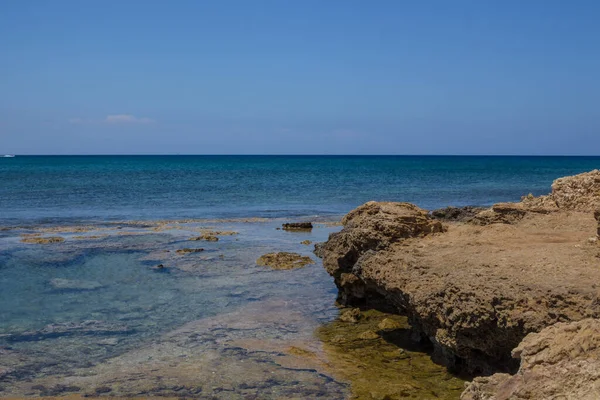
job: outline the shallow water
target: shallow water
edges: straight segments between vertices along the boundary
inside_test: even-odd
[[[220,222],[105,224],[82,227],[48,227],[7,230],[0,242],[0,396],[44,396],[69,394],[127,396],[181,396],[205,398],[348,398],[354,394],[352,381],[335,366],[326,341],[319,337],[318,329],[335,321],[339,310],[334,306],[336,288],[309,246],[300,243],[305,240],[320,242],[340,227],[318,223],[311,232],[289,232],[277,229],[284,220],[273,219],[257,222]],[[316,263],[297,270],[278,271],[256,265],[255,261],[260,255],[275,251],[291,251],[312,257]],[[48,244],[23,244],[20,239],[38,232],[43,237],[63,237],[64,242]],[[217,242],[188,240],[206,230],[235,231],[236,235],[220,235]],[[184,248],[204,248],[202,252],[181,254],[175,251]],[[428,360],[428,367],[442,374],[444,369],[433,364],[425,353],[419,353]],[[446,381],[440,380],[440,390],[446,390]],[[154,269],[161,263],[166,268]]]

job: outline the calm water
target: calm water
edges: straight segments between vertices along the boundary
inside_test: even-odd
[[[483,205],[519,199],[523,194],[547,194],[554,179],[600,167],[600,157],[312,157],[168,156],[96,157],[19,157],[0,160],[0,382],[0,397],[68,394],[189,397],[235,399],[294,398],[342,399],[352,395],[352,386],[331,368],[341,356],[329,353],[337,346],[321,342],[314,332],[335,320],[338,312],[334,305],[336,288],[305,241],[323,241],[340,227],[319,223],[312,232],[288,232],[276,229],[284,222],[298,220],[331,221],[367,200],[410,201],[428,209],[451,205]],[[429,360],[425,352],[409,349],[397,369],[406,372],[410,399],[458,398],[463,383]],[[312,257],[315,263],[299,270],[277,271],[255,265],[259,255],[278,251],[291,251]],[[220,235],[217,242],[189,241],[204,231],[235,231],[235,235]],[[24,243],[29,238],[61,237],[62,242],[49,244]],[[204,248],[203,252],[184,254],[175,252],[183,248]],[[387,355],[392,344],[380,341]],[[263,219],[240,220],[251,216]]]
[[[498,201],[517,200],[528,193],[541,194],[548,192],[551,182],[558,177],[600,168],[600,157],[435,157],[273,156],[101,156],[43,157],[0,158],[0,223],[51,218],[100,219],[173,218],[186,217],[219,218],[257,216],[282,217],[293,215],[317,215],[342,214],[369,200],[409,201],[425,208],[433,208],[448,205],[487,205]]]

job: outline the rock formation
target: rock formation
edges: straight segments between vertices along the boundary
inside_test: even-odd
[[[262,266],[267,266],[279,270],[286,270],[300,268],[310,264],[314,264],[314,262],[309,256],[302,256],[296,253],[282,252],[276,253],[269,253],[262,256],[257,260],[257,265]]]
[[[518,203],[503,203],[478,213],[466,223],[435,219],[428,212],[408,203],[382,203],[370,202],[352,211],[344,218],[342,231],[331,235],[328,241],[317,249],[339,289],[338,301],[344,305],[383,308],[408,316],[417,338],[430,341],[436,348],[436,359],[456,369],[479,375],[497,372],[516,372],[519,362],[510,355],[528,334],[538,332],[554,324],[600,317],[600,297],[596,286],[600,279],[600,247],[587,240],[597,232],[598,222],[593,218],[600,196],[600,170],[588,173],[555,181],[551,195],[539,197],[528,196]]]
[[[538,333],[531,333],[512,351],[513,357],[521,359],[520,370],[513,376],[501,373],[486,377],[477,378],[470,384],[462,395],[460,400],[483,400],[560,399],[564,398],[581,399],[600,399],[600,319],[585,319],[577,322],[558,323],[544,329]]]

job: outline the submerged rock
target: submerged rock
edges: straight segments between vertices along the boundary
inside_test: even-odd
[[[328,374],[338,379],[343,379],[351,384],[351,399],[434,399],[457,400],[465,385],[462,380],[448,373],[445,368],[432,362],[428,348],[414,343],[410,339],[410,328],[405,317],[383,313],[375,310],[365,310],[357,323],[342,322],[341,318],[318,328],[316,334],[323,344]],[[380,332],[379,326],[386,320],[392,321],[399,329]]]
[[[220,239],[216,236],[211,234],[206,233],[199,236],[192,238],[188,239],[191,241],[204,241],[215,242],[219,240]]]
[[[181,254],[196,253],[204,251],[204,249],[202,248],[182,248],[184,249],[180,249],[176,250],[176,253]]]
[[[362,315],[359,308],[351,308],[349,309],[345,309],[340,312],[339,320],[343,322],[356,323],[360,322],[359,321],[362,317]]]
[[[58,278],[52,278],[49,283],[52,288],[58,290],[74,290],[78,291],[93,290],[99,289],[105,287],[101,283],[93,281],[72,280],[68,279]]]
[[[260,266],[267,266],[279,270],[289,270],[303,267],[309,264],[314,264],[314,261],[310,257],[301,255],[297,253],[281,252],[276,253],[269,253],[264,255],[257,259],[256,263]]]
[[[309,231],[313,229],[313,224],[310,222],[295,222],[293,223],[284,223],[282,226],[283,230],[294,231]]]
[[[586,319],[577,322],[559,323],[544,329],[538,333],[529,334],[512,353],[513,357],[521,359],[520,369],[515,375],[499,374],[474,379],[461,396],[461,400],[535,400],[567,398],[578,399],[600,399],[600,319]]]
[[[301,242],[301,244],[308,245],[312,244],[312,241],[308,240],[305,240]]]
[[[131,329],[124,325],[102,321],[94,320],[88,320],[81,322],[74,322],[50,324],[41,329],[23,332],[18,334],[11,334],[6,337],[9,341],[15,342],[22,341],[32,341],[56,338],[65,336],[82,335],[87,335],[126,334],[131,332]]]
[[[65,240],[64,238],[60,237],[39,237],[36,236],[32,237],[23,237],[20,242],[31,244],[50,244],[64,242]]]

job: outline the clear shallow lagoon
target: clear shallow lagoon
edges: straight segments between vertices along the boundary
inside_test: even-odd
[[[346,328],[336,320],[335,286],[303,240],[322,241],[339,228],[323,222],[310,232],[287,232],[276,229],[281,223],[296,220],[330,221],[367,200],[411,201],[427,208],[517,200],[522,195],[547,193],[554,178],[600,167],[600,158],[550,157],[180,157],[97,157],[17,157],[0,161],[0,265],[0,397],[77,394],[95,395],[182,396],[206,398],[345,398],[351,395],[352,378],[364,382],[366,377],[336,372],[336,361],[346,366],[360,363],[347,354],[364,354],[362,343],[339,341]],[[430,362],[424,349],[408,349],[392,359],[408,398],[458,398],[462,382]],[[254,264],[259,255],[275,251],[292,251],[311,256],[316,264],[292,271],[274,271]],[[221,235],[219,242],[189,241],[204,229],[238,232],[234,235]],[[30,234],[63,238],[63,243],[27,244],[20,241]],[[390,342],[369,342],[368,353],[383,348],[382,359],[393,353]],[[171,218],[243,218],[266,217],[248,220],[158,221]],[[176,249],[204,247],[202,253],[178,254]],[[336,338],[332,343],[321,340],[323,336]],[[365,366],[367,383],[370,366]],[[162,263],[166,269],[152,269]]]

